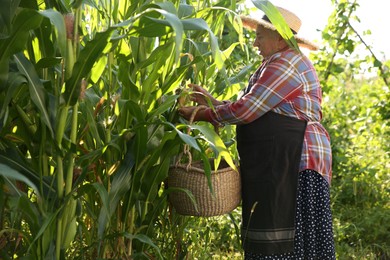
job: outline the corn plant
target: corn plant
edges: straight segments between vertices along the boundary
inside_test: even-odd
[[[0,240],[1,258],[8,259],[22,257],[38,259],[97,258],[164,257],[158,245],[155,223],[167,213],[167,196],[170,191],[163,186],[174,157],[182,151],[182,145],[186,143],[199,152],[199,158],[207,161],[207,148],[201,140],[205,140],[213,150],[216,157],[231,158],[221,140],[230,138],[228,131],[218,135],[205,125],[194,126],[192,135],[186,134],[188,123],[178,117],[176,110],[178,96],[176,89],[185,87],[188,81],[208,85],[215,94],[230,98],[239,86],[239,77],[244,77],[249,71],[248,67],[237,67],[224,63],[237,47],[244,48],[241,27],[234,11],[235,2],[221,2],[218,7],[207,1],[183,3],[179,1],[164,2],[146,1],[65,1],[59,0],[37,1],[19,1],[3,0],[0,46],[0,156],[1,192],[0,202],[2,206]],[[233,37],[219,45],[218,40],[228,30]],[[228,73],[235,70],[238,76],[227,78]]]

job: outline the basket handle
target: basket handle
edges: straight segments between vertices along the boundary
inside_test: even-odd
[[[192,155],[190,151],[190,148],[188,144],[184,144],[183,153],[180,154],[179,157],[176,162],[176,166],[178,165],[181,159],[183,154],[186,154],[188,157],[188,163],[186,168],[187,172],[191,166],[192,162]],[[189,120],[189,124],[192,124],[198,111],[201,109],[207,108],[207,106],[203,105],[198,105],[200,106],[196,106],[192,113],[190,118]],[[190,135],[191,129],[189,126],[187,129],[187,134]],[[214,129],[219,135],[218,130],[219,130],[217,126],[214,126]]]

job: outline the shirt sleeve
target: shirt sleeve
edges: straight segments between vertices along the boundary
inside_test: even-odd
[[[243,124],[250,123],[269,111],[285,100],[297,96],[301,93],[301,85],[299,75],[292,64],[288,60],[282,59],[276,59],[278,60],[271,61],[262,69],[257,73],[255,73],[248,86],[247,93],[235,102],[228,103],[223,105],[217,106],[214,111],[209,110],[209,115],[211,122],[223,124]]]

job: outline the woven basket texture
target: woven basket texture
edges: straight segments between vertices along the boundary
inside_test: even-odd
[[[215,196],[211,192],[208,185],[207,178],[204,172],[203,166],[203,162],[199,161],[200,162],[192,162],[187,172],[187,165],[180,164],[171,166],[168,177],[168,187],[173,187],[187,189],[192,193],[196,201],[197,210],[193,202],[185,192],[172,192],[169,196],[169,200],[177,212],[182,215],[205,217],[222,215],[230,212],[238,206],[241,200],[241,182],[239,173],[227,165],[227,163],[222,161],[218,170],[211,173],[211,181]]]

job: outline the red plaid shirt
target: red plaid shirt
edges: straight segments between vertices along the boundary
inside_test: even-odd
[[[299,54],[291,49],[277,53],[266,59],[251,77],[248,85],[241,97],[235,102],[225,102],[225,104],[215,107],[215,113],[209,108],[206,114],[210,122],[218,124],[244,124],[252,122],[269,111],[307,121],[308,123],[305,134],[300,166],[300,170],[310,169],[318,172],[330,183],[332,171],[331,167],[332,163],[332,158],[329,134],[320,123],[322,116],[321,107],[322,93],[319,81],[315,70],[311,62],[306,56]]]

